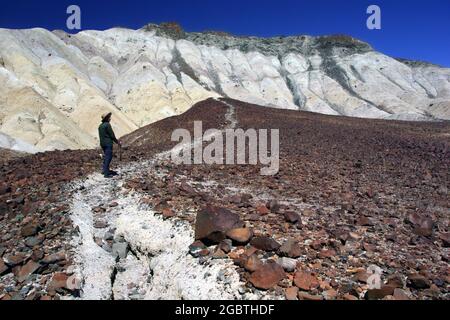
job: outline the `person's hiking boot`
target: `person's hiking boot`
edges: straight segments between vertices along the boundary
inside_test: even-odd
[[[113,178],[113,175],[109,174],[105,174],[104,177],[104,178],[109,179]]]
[[[110,173],[109,174],[113,176],[118,176],[119,175],[116,171],[110,170]]]

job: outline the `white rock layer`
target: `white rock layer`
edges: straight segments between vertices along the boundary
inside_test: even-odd
[[[450,69],[423,63],[404,63],[372,50],[342,52],[338,44],[325,50],[312,49],[305,53],[287,48],[282,54],[272,55],[259,48],[240,50],[235,46],[228,49],[219,46],[199,44],[199,41],[156,36],[157,32],[116,28],[104,31],[83,31],[73,36],[60,31],[52,32],[38,28],[26,30],[0,29],[0,131],[31,144],[38,150],[90,148],[96,146],[99,115],[107,111],[114,113],[113,124],[119,137],[142,126],[186,111],[194,104],[209,97],[223,96],[271,107],[305,110],[327,114],[358,117],[409,120],[450,119]],[[240,44],[245,48],[254,38],[241,39],[223,37],[221,41]],[[302,48],[314,42],[313,37],[305,37]],[[275,51],[277,44],[268,43],[268,48]]]

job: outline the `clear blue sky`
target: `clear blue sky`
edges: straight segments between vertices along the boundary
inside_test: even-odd
[[[66,8],[71,4],[80,5],[82,13],[82,29],[106,29],[116,26],[127,27],[137,29],[149,22],[177,21],[188,31],[218,30],[240,35],[250,35],[265,36],[306,34],[310,35],[347,34],[368,42],[377,50],[392,56],[427,61],[450,67],[450,0],[413,0],[409,1],[399,0],[309,0],[158,0],[128,0],[122,1],[90,0],[53,1],[43,0],[2,0],[0,7],[0,27],[9,28],[19,28],[42,27],[52,30],[57,29],[64,29],[67,17]],[[382,10],[382,30],[369,31],[366,27],[366,10],[369,4],[378,4]]]

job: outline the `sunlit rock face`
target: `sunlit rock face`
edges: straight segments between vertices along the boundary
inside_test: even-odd
[[[97,145],[97,128],[102,112],[114,112],[113,125],[119,137],[150,123],[184,112],[197,102],[210,97],[228,97],[252,103],[283,109],[294,109],[343,116],[405,120],[431,120],[450,119],[450,70],[435,65],[391,58],[373,50],[368,44],[347,36],[310,37],[306,36],[265,38],[249,37],[237,37],[217,32],[187,33],[175,24],[146,25],[140,31],[116,28],[104,31],[83,31],[75,35],[41,29],[17,30],[0,29],[0,132],[21,140],[40,150],[91,148]]]

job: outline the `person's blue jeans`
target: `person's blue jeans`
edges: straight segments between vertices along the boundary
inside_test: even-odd
[[[102,146],[103,151],[104,155],[103,166],[103,174],[106,175],[110,175],[110,169],[109,169],[111,161],[112,161],[113,153],[113,146],[111,145],[107,145],[109,146]]]

